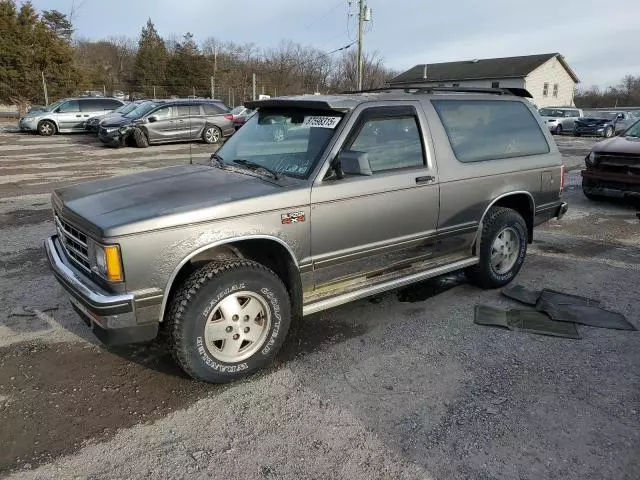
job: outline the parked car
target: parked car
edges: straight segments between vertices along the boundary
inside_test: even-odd
[[[578,109],[574,107],[548,107],[539,109],[539,113],[546,125],[552,133],[559,135],[565,133],[572,133],[574,129],[576,119],[584,115],[581,109]]]
[[[583,135],[602,136],[606,138],[610,138],[617,133],[626,130],[637,118],[628,111],[593,111],[589,112],[583,117],[576,119],[575,124],[574,135],[579,136]]]
[[[98,133],[100,123],[104,121],[110,121],[121,117],[135,110],[143,103],[150,100],[138,100],[133,102],[127,102],[122,106],[109,113],[92,117],[85,122],[84,127],[88,131],[94,133]]]
[[[35,131],[42,135],[47,136],[61,133],[80,132],[84,131],[84,122],[92,117],[110,112],[124,105],[123,101],[112,98],[101,98],[79,97],[77,98],[65,98],[49,106],[43,111],[31,111],[19,120],[19,129],[25,131]]]
[[[223,138],[232,135],[235,131],[230,113],[225,105],[219,101],[203,100],[172,100],[156,105],[142,113],[139,111],[108,122],[103,122],[99,130],[99,138],[105,145],[118,147],[133,141],[136,146],[144,148],[152,144],[170,143],[195,140],[199,139],[207,143],[217,143]]]
[[[615,197],[619,198],[628,197],[640,198],[640,120],[636,120],[634,124],[618,136],[604,140],[594,145],[591,151],[585,158],[585,169],[581,171],[582,179],[582,186],[585,196],[590,199],[599,199],[603,197]]]
[[[57,189],[51,197],[57,233],[44,242],[53,273],[68,292],[74,308],[105,344],[113,344],[152,340],[162,324],[177,363],[193,378],[211,382],[229,382],[262,368],[273,359],[284,342],[292,319],[463,268],[473,283],[485,288],[499,288],[512,281],[523,265],[534,227],[552,218],[561,218],[568,209],[561,196],[565,178],[561,154],[549,131],[540,124],[536,111],[523,99],[498,91],[494,94],[422,89],[412,93],[392,88],[377,93],[286,97],[246,103],[258,112],[211,157],[209,165],[185,165],[114,177]],[[278,124],[291,124],[290,134],[278,141],[270,136],[273,117],[280,117]],[[183,105],[168,104],[154,123],[162,122]]]
[[[246,107],[242,105],[236,107],[229,112],[233,116],[232,120],[234,124],[236,130],[242,126],[246,121],[255,111]]]

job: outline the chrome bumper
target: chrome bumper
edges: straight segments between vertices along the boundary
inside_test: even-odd
[[[63,256],[57,234],[45,240],[44,244],[51,270],[58,281],[68,293],[73,307],[101,341],[108,345],[113,345],[151,340],[157,335],[158,327],[158,313],[162,296],[156,292],[151,292],[143,298],[137,298],[133,293],[113,294],[105,291],[86,277],[73,269]],[[136,303],[141,303],[145,306],[138,309]]]

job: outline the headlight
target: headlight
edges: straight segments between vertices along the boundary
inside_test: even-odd
[[[119,245],[103,245],[96,243],[92,243],[93,254],[92,258],[93,262],[92,269],[100,276],[111,282],[119,282],[123,281],[123,272]]]
[[[132,127],[128,126],[123,126],[118,129],[118,131],[120,134],[124,134]]]

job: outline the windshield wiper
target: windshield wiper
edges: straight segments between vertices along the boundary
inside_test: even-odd
[[[209,162],[210,166],[217,166],[221,168],[225,165],[224,164],[222,157],[216,153],[214,153],[210,155]]]
[[[252,170],[262,170],[270,174],[275,180],[279,180],[279,174],[275,171],[258,163],[243,159],[237,159],[232,162],[238,164],[239,164],[251,169]]]

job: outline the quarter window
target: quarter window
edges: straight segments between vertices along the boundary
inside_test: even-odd
[[[459,161],[464,163],[518,157],[548,153],[549,146],[536,120],[529,110],[522,102],[516,101],[468,100],[433,100],[432,102],[442,122],[455,155]]]
[[[417,119],[412,116],[370,118],[364,122],[358,134],[348,147],[349,150],[368,153],[371,168],[374,173],[383,171],[420,166],[424,166],[424,158],[421,139],[417,123]]]
[[[549,84],[545,82],[543,86],[543,97],[547,97],[548,95]]]

